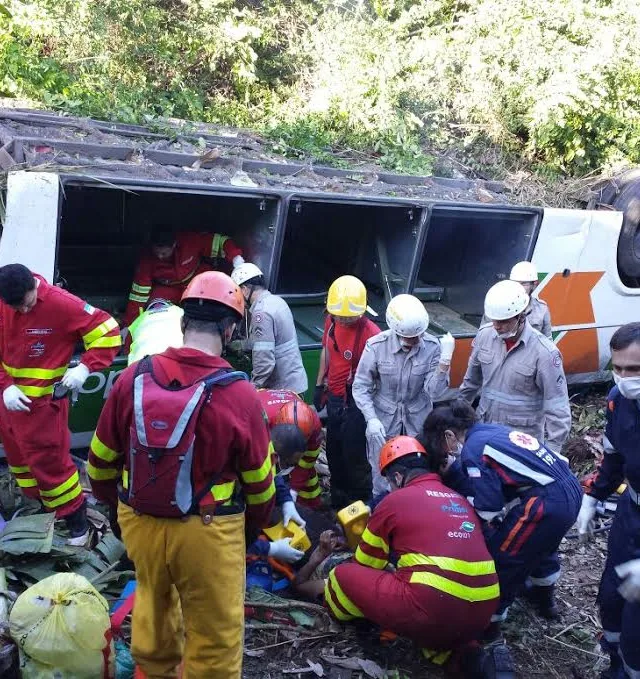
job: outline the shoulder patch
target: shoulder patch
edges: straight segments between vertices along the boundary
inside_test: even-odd
[[[540,447],[538,440],[534,437],[528,434],[514,430],[514,431],[509,432],[509,440],[515,445],[530,451],[538,450]]]
[[[391,336],[387,333],[390,331],[386,331],[377,334],[369,338],[366,343],[368,345],[372,345],[384,342]]]
[[[439,345],[439,340],[433,335],[427,332],[425,332],[422,337],[422,339],[426,342],[428,342]]]
[[[90,315],[94,313],[96,309],[91,305],[89,303],[85,303],[83,308],[84,312]]]

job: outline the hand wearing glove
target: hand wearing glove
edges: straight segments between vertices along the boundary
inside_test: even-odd
[[[580,539],[584,541],[593,530],[593,520],[595,516],[597,502],[596,498],[585,494],[582,499],[582,504],[576,523]]]
[[[3,391],[3,400],[6,408],[10,411],[17,411],[30,412],[30,408],[26,405],[32,402],[16,385],[11,385]]]
[[[78,366],[68,369],[61,380],[62,384],[72,391],[78,391],[83,385],[89,375],[89,369],[84,364],[80,363]]]
[[[381,421],[377,418],[368,419],[366,430],[366,437],[373,447],[374,446],[379,449],[386,443],[386,431]]]
[[[288,501],[283,503],[282,508],[283,520],[283,524],[286,526],[291,520],[297,524],[302,528],[305,528],[306,523],[299,514],[295,505],[295,502],[290,502]]]
[[[636,559],[621,564],[615,567],[616,572],[622,580],[621,585],[617,588],[622,597],[629,602],[640,603],[640,559]]]
[[[293,548],[290,546],[291,538],[283,538],[270,543],[269,550],[269,557],[276,559],[276,560],[288,563],[294,563],[300,560],[304,556],[304,552]]]
[[[324,406],[325,394],[326,390],[324,385],[316,385],[314,391],[313,404],[317,412],[320,412]]]
[[[297,501],[298,493],[299,492],[292,489],[291,488],[290,493],[291,497],[294,503]]]
[[[440,359],[440,364],[450,365],[452,357],[454,352],[455,346],[455,338],[448,332],[439,339],[441,352]]]
[[[232,263],[234,268],[235,268],[245,263],[244,259],[241,255],[237,255],[233,258]]]

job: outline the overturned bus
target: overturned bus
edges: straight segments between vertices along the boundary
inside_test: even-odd
[[[372,182],[384,185],[384,191],[366,191],[362,186],[369,176],[316,167],[325,181],[319,190],[300,180],[301,166],[249,160],[225,166],[226,179],[214,171],[222,166],[205,155],[147,148],[150,133],[130,127],[124,141],[135,147],[132,152],[103,142],[89,149],[52,131],[53,120],[46,120],[46,138],[15,134],[4,150],[21,159],[30,169],[8,170],[6,212],[0,244],[0,264],[20,261],[50,280],[60,275],[70,291],[119,317],[124,311],[137,258],[155,222],[173,222],[179,230],[222,233],[232,237],[265,274],[270,289],[285,298],[292,309],[310,385],[316,383],[326,291],[333,279],[348,272],[364,280],[376,321],[383,325],[385,307],[392,296],[407,291],[422,300],[430,315],[429,331],[437,336],[450,331],[457,340],[452,367],[453,387],[461,382],[482,314],[485,290],[508,274],[515,261],[531,259],[540,271],[539,296],[550,305],[554,340],[562,353],[569,381],[589,382],[606,378],[609,338],[618,326],[640,316],[640,278],[620,269],[619,247],[626,247],[623,213],[612,210],[563,210],[512,205],[485,185],[483,198],[490,194],[491,202],[472,202],[476,188],[472,182],[409,177],[377,176]],[[120,355],[108,371],[91,374],[70,414],[74,448],[87,446],[105,398],[127,359]],[[150,163],[140,172],[140,158],[149,156],[164,172],[159,174]],[[20,131],[13,112],[11,131]],[[225,147],[220,138],[206,143]]]

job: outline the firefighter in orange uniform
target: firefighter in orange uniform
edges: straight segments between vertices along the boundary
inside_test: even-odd
[[[324,437],[320,420],[316,412],[307,405],[298,395],[291,391],[265,389],[257,391],[268,419],[270,427],[281,424],[298,426],[306,442],[305,452],[291,472],[289,477],[291,488],[295,494],[297,503],[310,509],[318,509],[321,505],[321,490],[318,476],[315,469],[315,465]]]
[[[149,678],[174,677],[182,659],[188,679],[239,679],[241,675],[244,623],[245,517],[258,528],[268,525],[275,495],[268,429],[258,395],[243,373],[234,372],[221,355],[243,313],[244,301],[238,286],[223,272],[205,272],[193,278],[182,298],[184,345],[144,359],[125,369],[107,398],[90,449],[88,471],[95,497],[113,506],[119,499],[117,513],[123,540],[136,567],[137,588],[132,630],[132,657]]]
[[[69,402],[67,398],[53,399],[54,385],[61,380],[64,390],[79,391],[90,373],[106,368],[111,364],[121,345],[118,324],[109,314],[88,304],[61,288],[50,284],[21,264],[11,264],[0,268],[0,386],[3,398],[0,407],[0,434],[10,469],[24,494],[40,500],[47,510],[66,520],[71,536],[69,543],[83,546],[88,536],[85,501],[77,471],[70,454],[70,433],[68,427]],[[83,341],[85,351],[79,364],[71,369],[68,365],[78,341]]]
[[[242,250],[227,236],[216,233],[176,232],[172,227],[162,225],[154,228],[151,235],[151,249],[142,255],[135,274],[124,319],[124,325],[129,326],[152,299],[162,299],[178,304],[187,286],[196,274],[213,268],[221,268],[225,261],[236,267],[243,263]]]

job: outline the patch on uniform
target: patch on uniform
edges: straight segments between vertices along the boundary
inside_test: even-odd
[[[555,353],[553,360],[553,365],[558,368],[562,365],[562,362],[561,357],[559,353]]]
[[[481,476],[481,472],[479,468],[475,467],[470,467],[468,468],[467,469],[467,473],[470,478],[480,478]]]
[[[540,447],[538,440],[534,437],[525,433],[517,431],[511,431],[509,434],[510,441],[517,446],[530,451],[538,450]]]
[[[46,348],[45,344],[41,342],[36,342],[30,346],[28,357],[31,358],[38,358],[43,356],[45,352]]]
[[[353,356],[353,354],[351,350],[348,349],[344,351],[343,355],[345,360],[350,361],[352,360]]]
[[[263,320],[262,314],[258,313],[253,317],[256,323],[261,323]]]
[[[85,303],[83,310],[88,314],[91,315],[95,312],[95,307],[94,307],[88,303]]]
[[[473,532],[475,528],[475,524],[471,522],[465,521],[460,526],[461,529],[467,532]]]
[[[561,374],[560,376],[558,376],[556,381],[558,385],[562,385],[564,382],[564,378]]]

